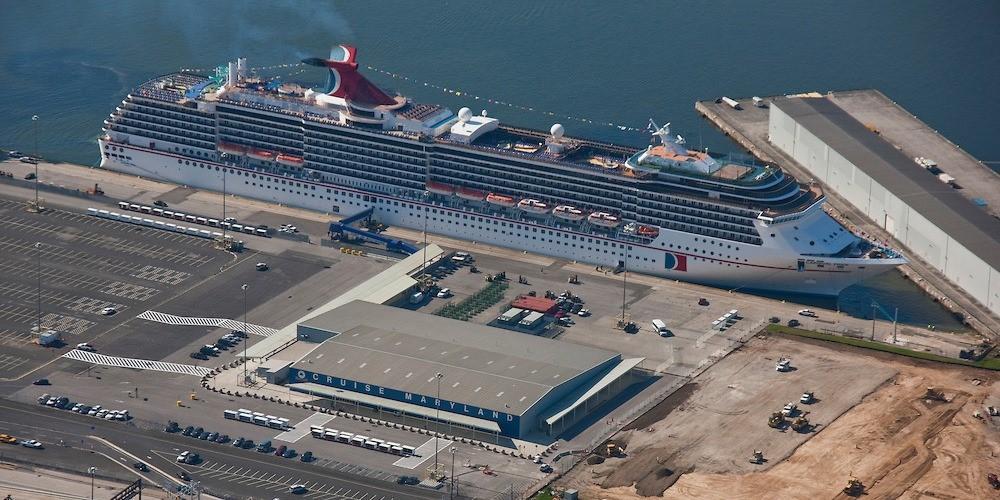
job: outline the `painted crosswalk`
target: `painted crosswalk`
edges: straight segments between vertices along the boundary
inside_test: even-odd
[[[166,372],[203,377],[209,373],[210,369],[198,366],[149,360],[109,356],[97,353],[73,349],[61,357],[107,366]]]
[[[137,316],[140,319],[174,325],[217,327],[240,331],[244,331],[244,322],[230,319],[180,316],[153,311],[147,311]],[[246,329],[248,333],[266,337],[274,334],[277,330],[272,328],[250,323],[246,323]]]

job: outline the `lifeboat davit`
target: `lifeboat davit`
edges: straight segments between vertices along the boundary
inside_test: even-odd
[[[603,212],[593,212],[588,217],[588,221],[592,224],[603,227],[614,228],[621,224],[621,220],[617,217],[609,213]]]
[[[426,188],[429,192],[437,194],[446,195],[450,195],[454,194],[455,190],[454,186],[444,183],[432,181],[426,181]]]
[[[565,205],[557,206],[553,211],[554,216],[565,220],[574,221],[582,220],[586,215],[584,212],[571,206]]]
[[[486,200],[488,203],[504,207],[514,207],[517,203],[513,197],[505,195],[493,193],[491,193],[486,196]]]
[[[248,156],[255,159],[263,161],[270,161],[275,159],[275,153],[271,151],[259,149],[249,149]]]
[[[299,167],[303,166],[305,160],[301,157],[287,154],[278,154],[276,160],[277,162],[284,165]]]
[[[246,147],[238,145],[224,142],[219,142],[217,148],[218,152],[225,153],[231,155],[237,155],[241,156],[246,154]]]
[[[542,202],[534,199],[522,199],[517,205],[520,209],[530,213],[539,214],[544,214],[548,212],[549,208],[548,204]]]
[[[657,237],[659,233],[659,228],[652,226],[643,225],[639,225],[636,231],[638,235],[646,237],[653,238]]]
[[[487,194],[485,192],[471,188],[465,187],[459,187],[457,190],[457,196],[463,199],[475,201],[481,201],[486,198]]]

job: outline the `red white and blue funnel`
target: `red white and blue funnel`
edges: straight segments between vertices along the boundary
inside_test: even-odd
[[[332,47],[329,59],[313,58],[302,59],[302,63],[314,66],[328,68],[329,76],[325,92],[332,96],[339,97],[351,102],[369,107],[395,104],[396,101],[360,74],[356,60],[357,51],[355,47],[346,45]]]

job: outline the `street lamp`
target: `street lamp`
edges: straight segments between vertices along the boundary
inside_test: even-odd
[[[38,115],[33,115],[32,118],[34,145],[33,157],[35,169],[34,189],[35,193],[35,210],[39,212],[42,211],[39,204],[38,171],[38,165],[39,161],[38,154],[38,142],[37,123],[39,119]]]
[[[225,241],[226,233],[226,185],[227,163],[228,155],[225,153],[221,153],[220,156],[223,166],[223,189],[222,193],[223,197],[222,202],[222,212],[223,210],[222,219],[223,223],[221,224],[223,231],[222,230],[223,237],[223,241]]]
[[[429,208],[425,205],[424,207],[423,222],[423,251],[422,249],[423,257],[423,264],[421,270],[422,277],[426,272],[427,254],[427,229]],[[430,191],[423,191],[424,199],[425,203],[426,203],[430,195]]]
[[[455,457],[456,449],[454,446],[450,449],[451,455],[451,475],[450,473],[451,482],[449,491],[449,495],[450,499],[454,499],[455,491]]]
[[[94,477],[97,470],[97,468],[92,466],[93,467],[89,467],[88,471],[91,479],[91,500],[94,500]]]
[[[36,242],[34,246],[36,251],[36,267],[37,289],[36,299],[37,305],[36,330],[36,334],[40,335],[42,334],[41,313],[41,300],[40,296],[41,292],[41,242]]]
[[[244,283],[241,287],[243,295],[243,304],[244,308],[243,323],[243,339],[244,351],[243,355],[244,373],[244,384],[249,385],[247,353],[247,341],[248,337],[247,324],[247,304],[246,293],[248,288],[248,284]]]
[[[443,377],[443,373],[439,372],[435,375],[437,382],[437,396],[435,402],[437,423],[440,423],[440,393],[441,381]],[[439,440],[438,436],[439,434],[435,429],[435,443],[434,466],[434,471],[437,475],[439,468],[438,456],[439,450]]]

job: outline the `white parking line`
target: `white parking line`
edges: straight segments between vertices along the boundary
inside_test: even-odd
[[[166,372],[202,377],[208,374],[211,370],[207,368],[198,366],[132,358],[117,357],[73,349],[61,357],[107,366]]]
[[[244,331],[244,323],[236,320],[221,318],[192,317],[180,316],[154,311],[147,311],[137,316],[137,318],[160,323],[175,325],[217,327],[240,331]],[[277,330],[267,327],[250,323],[246,323],[246,328],[247,332],[253,334],[266,337],[274,334]]]
[[[414,455],[402,458],[396,461],[393,465],[404,468],[413,469],[432,457],[435,446],[435,438],[431,438],[415,450]],[[441,451],[446,450],[453,442],[449,440],[439,439],[438,444],[439,456]]]

